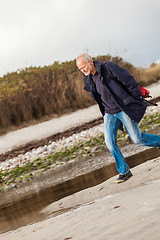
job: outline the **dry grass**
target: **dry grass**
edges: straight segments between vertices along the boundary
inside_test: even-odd
[[[143,85],[143,86],[147,86],[152,84],[160,80],[160,65],[154,65],[149,68],[145,69],[136,69],[135,73],[135,77],[139,83]]]
[[[59,116],[66,113],[87,107],[95,103],[90,94],[83,90],[84,85],[83,82],[83,74],[77,69],[75,61],[67,62],[60,64],[56,61],[53,65],[40,68],[33,67],[5,75],[3,78],[0,78],[0,107],[1,111],[0,118],[0,134],[6,133],[8,130],[21,127],[25,125],[30,124],[55,116]],[[147,69],[137,69],[129,63],[124,62],[122,58],[116,57],[112,58],[109,54],[105,56],[99,56],[94,60],[103,61],[111,61],[127,69],[136,79],[141,85],[146,86],[158,81],[160,78],[160,65],[154,65]]]

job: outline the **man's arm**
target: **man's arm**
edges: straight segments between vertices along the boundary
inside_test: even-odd
[[[142,97],[142,96],[137,83],[135,79],[130,74],[127,70],[115,64],[110,62],[106,62],[105,65],[105,66],[110,75],[111,74],[113,78],[120,82],[127,88],[128,92],[130,92],[132,96],[137,97]]]

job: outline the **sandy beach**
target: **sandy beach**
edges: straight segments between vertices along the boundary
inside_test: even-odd
[[[43,208],[39,213],[46,216],[44,220],[9,231],[0,235],[0,240],[70,240],[68,239],[77,240],[121,240],[125,239],[136,240],[158,240],[160,232],[159,228],[160,222],[160,157],[150,160],[131,169],[133,177],[121,184],[114,184],[117,175],[93,187],[90,187],[61,199]],[[13,142],[17,144],[23,138],[28,143],[27,134],[35,128],[32,140],[36,138],[45,137],[43,131],[47,134],[51,133],[51,126],[53,126],[52,132],[59,131],[56,126],[67,128],[84,122],[100,116],[96,106],[92,106],[88,112],[88,109],[79,111],[69,115],[63,116],[59,122],[61,125],[56,125],[56,121],[60,119],[53,119],[52,124],[50,121],[34,126],[12,132],[0,138],[0,142],[3,141],[3,150],[14,147],[12,144]],[[154,97],[159,96],[159,85],[155,84],[149,89]],[[13,138],[7,145],[7,140],[11,134]],[[75,121],[78,117],[78,122],[71,121],[72,117]],[[69,125],[66,124],[70,118]],[[83,175],[82,168],[79,169]],[[35,131],[39,131],[39,136]],[[73,175],[72,171],[69,176]],[[92,112],[95,114],[93,118]],[[83,116],[81,111],[83,111]]]
[[[123,184],[115,184],[114,182],[117,176],[116,176],[94,187],[86,189],[51,204],[42,210],[43,213],[49,214],[49,218],[45,220],[0,235],[0,239],[5,240],[65,240],[69,239],[78,240],[104,240],[108,239],[115,240],[123,239],[146,240],[155,240],[159,239],[160,229],[159,231],[160,219],[160,157],[157,158],[142,164],[132,169],[133,177]],[[56,216],[58,210],[61,214]]]

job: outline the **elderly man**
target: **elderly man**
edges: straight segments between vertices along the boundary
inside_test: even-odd
[[[143,98],[140,91],[138,86],[134,78],[130,75],[128,71],[119,66],[115,64],[110,62],[106,62],[100,63],[92,60],[92,58],[87,54],[81,54],[76,60],[77,67],[85,74],[84,82],[85,86],[84,89],[89,92],[98,104],[101,112],[104,118],[104,131],[105,141],[106,145],[113,156],[116,162],[116,166],[119,173],[120,173],[116,183],[121,183],[129,179],[132,175],[131,171],[124,158],[120,150],[117,145],[117,139],[116,139],[118,128],[122,128],[122,122],[125,127],[132,141],[136,144],[149,146],[156,147],[160,147],[160,136],[145,133],[141,133],[138,126],[139,121],[141,120],[145,112],[147,105],[146,101]]]

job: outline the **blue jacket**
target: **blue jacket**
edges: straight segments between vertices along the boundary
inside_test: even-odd
[[[101,75],[100,79],[102,83],[107,89],[109,91],[110,95],[113,100],[121,110],[125,112],[132,120],[133,121],[138,123],[142,118],[145,112],[147,105],[146,101],[143,98],[140,91],[137,83],[127,70],[113,63],[109,62],[105,62],[101,63],[97,62],[94,62],[96,69],[97,72]],[[98,104],[103,117],[105,113],[100,94],[97,91],[94,83],[92,79],[92,75],[90,74],[89,76],[85,76],[84,81],[85,87],[84,85],[84,90],[89,91],[91,95],[95,100]]]

